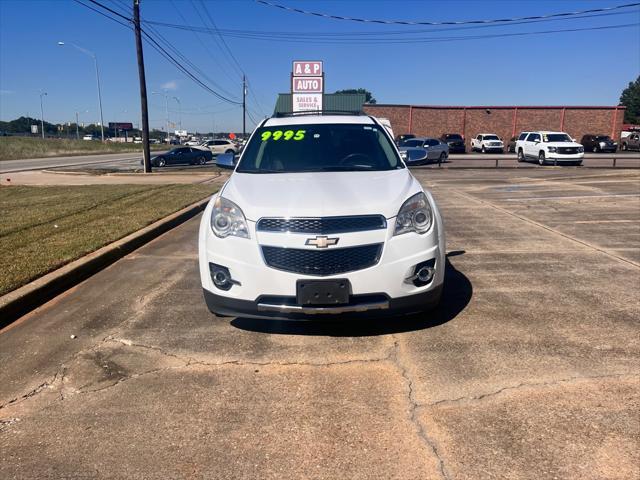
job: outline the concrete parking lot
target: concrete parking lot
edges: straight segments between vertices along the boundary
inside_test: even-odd
[[[640,171],[569,168],[493,170],[415,169],[416,176],[433,191],[446,221],[448,256],[444,302],[437,311],[411,318],[324,324],[216,318],[207,311],[198,281],[196,242],[198,217],[178,227],[6,328],[0,336],[0,478],[170,478],[531,479],[637,479],[640,475],[640,304]]]

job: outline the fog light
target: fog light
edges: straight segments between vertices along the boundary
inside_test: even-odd
[[[411,283],[416,286],[422,286],[426,285],[432,281],[435,274],[435,259],[430,259],[415,266],[412,271],[412,275],[405,279],[405,283]]]
[[[231,275],[228,268],[216,264],[210,263],[210,271],[211,277],[213,282],[216,287],[222,290],[228,290],[235,284],[240,286],[240,283],[232,279]]]

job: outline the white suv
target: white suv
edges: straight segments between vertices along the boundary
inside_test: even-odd
[[[215,139],[206,141],[200,144],[200,148],[208,149],[215,155],[226,153],[231,153],[236,154],[238,150],[235,144],[229,140],[223,139]]]
[[[567,133],[561,132],[538,131],[536,132],[525,132],[521,134],[516,143],[516,151],[519,163],[528,160],[537,160],[540,165],[544,165],[547,163],[560,164],[573,163],[581,166],[584,156],[584,147],[580,144],[575,142]]]
[[[471,151],[481,151],[482,153],[493,152],[497,152],[502,153],[504,150],[504,145],[502,140],[495,134],[488,134],[479,134],[471,140]]]
[[[260,318],[306,319],[342,315],[382,315],[419,312],[438,305],[443,287],[445,266],[445,238],[443,222],[432,195],[422,187],[407,168],[386,129],[373,117],[362,115],[325,115],[314,113],[271,118],[263,121],[254,131],[231,176],[205,209],[199,230],[199,261],[201,281],[207,306],[214,314]],[[217,165],[233,168],[233,155],[223,154],[217,158]]]

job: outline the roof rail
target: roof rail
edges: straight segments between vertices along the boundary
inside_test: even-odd
[[[274,113],[273,118],[304,116],[321,115],[367,115],[362,111],[355,111],[333,110],[316,110],[312,111],[290,112],[282,112]]]

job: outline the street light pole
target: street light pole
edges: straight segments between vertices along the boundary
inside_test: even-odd
[[[76,140],[79,140],[79,112],[76,111],[75,113],[76,119]]]
[[[181,118],[182,117],[181,110],[181,103],[178,97],[177,96],[173,96],[173,100],[174,98],[178,104],[178,122],[180,131],[182,129]]]
[[[81,47],[73,43],[69,42],[68,44],[72,46],[81,52],[91,57],[94,61],[96,77],[98,96],[100,116],[101,136],[102,141],[104,142],[104,125],[102,104],[101,93],[100,78],[99,73],[98,63],[96,55],[92,52]],[[66,45],[65,42],[59,41],[58,45],[62,46]]]
[[[43,141],[45,139],[44,122],[43,103],[43,96],[45,96],[48,94],[45,92],[41,92],[40,94],[41,114],[41,123],[42,137]]]

